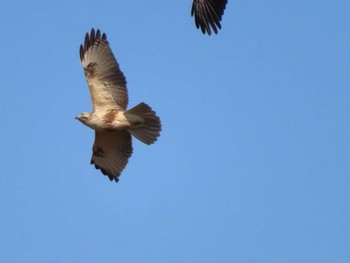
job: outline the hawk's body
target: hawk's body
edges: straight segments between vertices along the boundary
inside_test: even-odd
[[[128,95],[126,85],[126,80],[110,48],[105,34],[101,35],[100,31],[92,29],[90,35],[86,34],[84,45],[80,45],[80,57],[88,83],[93,106],[93,113],[81,113],[76,118],[89,127],[95,130],[95,140],[91,162],[96,168],[101,170],[103,174],[108,176],[110,180],[118,181],[120,174],[125,167],[132,152],[132,147],[131,134],[146,144],[151,144],[155,142],[160,133],[161,128],[160,119],[150,107],[146,104],[142,103],[127,111]]]
[[[228,0],[193,0],[192,8],[191,11],[191,15],[195,17],[195,24],[198,29],[200,27],[203,34],[208,33],[206,34],[211,35],[211,27],[216,35],[221,26],[220,22],[224,12]]]

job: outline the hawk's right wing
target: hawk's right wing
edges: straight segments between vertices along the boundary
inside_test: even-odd
[[[104,132],[96,131],[95,134],[95,141],[93,147],[93,153],[91,161],[91,164],[94,164],[96,169],[100,169],[103,174],[109,177],[112,182],[113,178],[117,183],[119,180],[118,178],[128,162],[128,160],[132,153],[132,141],[130,133],[125,130],[123,131],[102,131]]]

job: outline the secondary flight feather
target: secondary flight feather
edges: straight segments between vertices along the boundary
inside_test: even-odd
[[[117,61],[114,56],[110,47],[105,33],[101,34],[100,30],[96,30],[92,29],[90,35],[86,33],[84,44],[80,46],[80,57],[91,95],[93,112],[91,113],[82,113],[75,118],[87,126],[95,130],[95,138],[91,162],[98,169],[111,180],[119,181],[119,176],[127,164],[133,150],[132,145],[132,135],[144,143],[149,145],[155,142],[160,135],[161,127],[160,119],[149,105],[143,102],[131,109],[127,110],[128,102],[128,95],[126,78],[121,70]]]

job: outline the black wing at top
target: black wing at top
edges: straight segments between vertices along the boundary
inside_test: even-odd
[[[211,31],[212,29],[216,35],[218,33],[218,29],[221,29],[221,25],[220,22],[224,12],[227,2],[227,0],[194,0],[192,5],[191,16],[194,16],[195,20],[196,27],[198,28],[200,27],[204,35],[206,33],[211,36]]]

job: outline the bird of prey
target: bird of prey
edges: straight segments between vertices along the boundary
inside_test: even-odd
[[[120,69],[119,65],[112,52],[105,33],[101,34],[100,30],[96,30],[92,29],[90,35],[86,33],[84,44],[80,46],[80,57],[91,95],[93,111],[92,113],[82,113],[75,118],[95,131],[95,138],[91,162],[98,169],[111,180],[119,181],[119,176],[127,164],[128,160],[132,153],[132,135],[144,143],[149,145],[155,142],[160,134],[161,128],[160,118],[155,113],[150,106],[143,102],[132,108],[127,111],[128,99],[128,95],[125,76]]]
[[[208,33],[206,34],[211,35],[211,27],[215,34],[219,33],[217,28],[221,29],[221,25],[220,22],[224,12],[227,2],[227,0],[193,0],[191,12],[191,16],[194,16],[195,20],[196,27],[201,29],[203,34]]]

